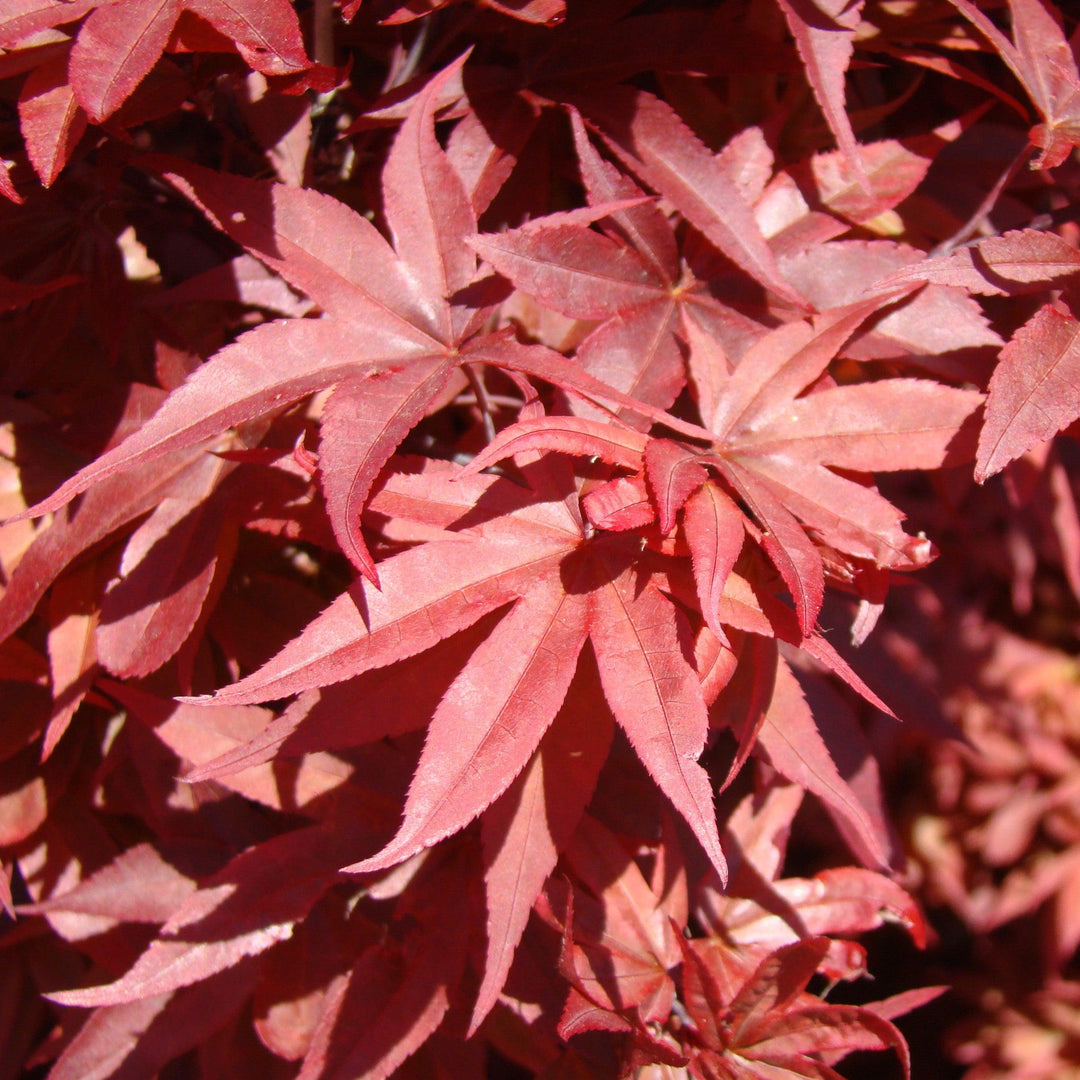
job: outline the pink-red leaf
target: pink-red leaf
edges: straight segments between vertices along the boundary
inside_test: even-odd
[[[556,216],[551,219],[542,219],[508,232],[470,237],[468,243],[502,275],[547,306],[573,318],[600,319],[655,298],[662,283],[635,251],[575,221],[565,221]]]
[[[434,115],[441,89],[459,73],[466,57],[462,56],[434,77],[419,95],[397,136],[382,173],[387,218],[394,236],[397,252],[423,290],[443,340],[449,342],[453,336],[447,299],[472,281],[476,267],[475,255],[461,240],[476,232],[476,218],[463,186],[434,135]]]
[[[638,591],[631,572],[624,572],[595,591],[591,634],[605,696],[644,766],[691,828],[722,879],[726,879],[726,863],[720,847],[711,787],[707,773],[697,762],[707,734],[708,716],[697,675],[686,658],[679,632],[682,621],[672,604],[650,583]]]
[[[49,599],[49,629],[47,637],[47,648],[54,706],[42,741],[41,757],[44,762],[49,757],[69,725],[91,686],[97,662],[96,632],[98,619],[96,604],[99,587],[97,567],[92,565],[82,566],[63,576],[54,584]]]
[[[743,545],[745,530],[741,513],[733,501],[714,483],[706,483],[690,495],[685,508],[685,532],[691,555],[692,565],[701,611],[706,623],[721,642],[727,641],[720,619],[719,604],[728,576],[733,568]]]
[[[470,1028],[473,1032],[496,1003],[535,901],[589,801],[612,738],[613,726],[597,685],[595,671],[588,665],[578,669],[563,707],[545,735],[531,764],[484,815],[482,831],[486,867],[485,878],[488,906],[488,940],[484,977],[473,1011]]]
[[[421,896],[402,912],[413,927],[401,945],[392,940],[367,948],[347,975],[331,984],[324,1010],[296,1080],[353,1080],[357,1077],[385,1080],[434,1032],[448,1010],[468,954],[469,931],[474,922],[474,892],[468,885],[476,869],[451,856],[423,875]]]
[[[824,597],[824,568],[821,555],[800,524],[770,486],[761,484],[751,470],[730,460],[723,465],[725,473],[762,527],[762,544],[769,558],[779,571],[792,596],[800,628],[804,635],[812,634]]]
[[[751,210],[735,184],[721,171],[712,155],[668,104],[641,89],[613,88],[603,97],[590,97],[588,101],[575,99],[583,114],[600,128],[614,149],[646,183],[671,200],[684,216],[725,254],[760,283],[788,301],[801,306],[802,298],[783,280]]]
[[[1057,434],[1080,416],[1080,323],[1047,303],[1020,329],[1003,349],[989,387],[985,424],[980,435],[975,472],[976,481],[984,482],[1026,451]]]
[[[894,1049],[899,1056],[906,1076],[910,1076],[910,1065],[906,1043],[898,1030],[888,1021],[863,1008],[841,1005],[823,1005],[818,1007],[811,1006],[787,1013],[769,1026],[768,1032],[747,1047],[747,1051],[763,1060],[789,1055],[805,1055],[841,1051]]]
[[[315,301],[329,314],[356,323],[408,352],[409,345],[426,352],[435,346],[438,321],[434,306],[382,236],[370,222],[338,200],[313,190],[227,175],[171,158],[151,158],[146,161],[198,206],[214,225]]]
[[[112,114],[131,94],[157,61],[167,45],[182,7],[180,0],[137,0],[131,3],[102,4],[88,17],[81,28],[70,57],[69,74],[72,89],[78,103],[96,123]]]
[[[661,281],[667,285],[675,284],[679,274],[679,255],[672,228],[663,212],[652,201],[635,207],[614,211],[608,216],[630,242],[637,253],[644,258]],[[581,176],[590,206],[597,206],[642,197],[643,193],[630,179],[601,157],[589,140],[579,113],[571,107],[571,120]]]
[[[133,1080],[155,1074],[171,1061],[211,1038],[215,1032],[229,1023],[245,1003],[256,977],[256,969],[251,964],[241,964],[206,980],[198,986],[161,994],[143,1000],[97,1009],[66,1046],[50,1070],[51,1080]]]
[[[197,483],[194,474],[199,470],[190,453],[181,451],[138,466],[124,477],[108,476],[95,482],[76,509],[65,508],[55,517],[47,530],[38,535],[20,559],[0,600],[0,640],[5,639],[28,619],[49,586],[71,561],[124,525],[151,510],[167,493],[176,494],[190,481]]]
[[[360,531],[360,515],[371,488],[383,465],[446,385],[455,367],[453,360],[442,356],[418,357],[367,376],[352,377],[337,386],[325,405],[321,428],[319,466],[330,520],[342,549],[368,579],[377,584],[377,573]]]
[[[666,439],[654,439],[649,442],[644,453],[645,476],[657,507],[661,531],[666,534],[674,527],[676,515],[690,497],[707,480],[707,473],[695,454],[685,447]]]
[[[813,91],[839,147],[851,165],[856,178],[865,189],[869,188],[853,130],[845,108],[844,80],[851,59],[855,34],[860,22],[861,2],[851,3],[847,0],[777,0],[793,36]]]
[[[597,528],[612,531],[623,531],[642,528],[655,520],[656,514],[644,481],[640,476],[615,478],[588,492],[581,500],[587,519]]]
[[[609,463],[637,471],[642,467],[642,457],[648,441],[644,435],[613,423],[576,417],[553,416],[521,421],[505,429],[465,467],[462,476],[468,476],[513,455],[540,450],[552,450],[581,456],[596,457]]]
[[[128,540],[117,577],[110,585],[103,600],[96,644],[101,662],[113,674],[123,678],[140,678],[159,668],[176,653],[199,620],[216,570],[224,525],[222,503],[211,497],[226,464],[208,455],[193,468],[193,482],[183,494],[166,496]]]
[[[406,802],[402,826],[390,844],[377,855],[344,868],[349,872],[364,872],[390,867],[462,828],[486,808],[509,786],[530,758],[562,704],[586,636],[586,606],[581,596],[569,592],[557,581],[529,592],[478,647],[444,696],[429,725],[427,740]]]
[[[18,104],[20,127],[32,165],[43,185],[47,188],[56,180],[89,124],[86,113],[76,100],[67,79],[66,58],[62,57],[36,68],[28,76],[20,92]]]
[[[221,33],[233,41],[238,51],[252,68],[267,75],[289,75],[311,66],[305,52],[299,21],[289,0],[184,0],[184,6],[207,20]]]
[[[381,344],[377,334],[348,332],[339,322],[324,319],[280,321],[261,325],[216,354],[168,397],[159,410],[133,435],[92,462],[49,496],[23,513],[22,517],[38,516],[61,507],[78,494],[123,471],[155,461],[171,451],[191,447],[225,432],[228,428],[285,405],[358,370],[376,374],[393,350],[390,343]]]
[[[830,945],[827,938],[817,937],[802,940],[776,950],[762,961],[730,1005],[737,1018],[732,1033],[735,1042],[741,1046],[751,1044],[762,1031],[767,1028],[774,1013],[783,1014],[795,1003],[820,965]]]
[[[1009,40],[971,0],[951,0],[954,6],[988,39],[1025,88],[1045,121],[1029,133],[1032,142],[1043,151],[1033,165],[1038,168],[1053,168],[1064,161],[1074,146],[1080,144],[1080,73],[1069,42],[1065,38],[1059,13],[1048,0],[1010,0],[1013,42]]]
[[[156,996],[201,981],[289,937],[296,921],[304,916],[331,882],[335,854],[344,850],[343,838],[318,825],[279,835],[238,856],[186,898],[163,926],[160,934],[123,977],[111,985],[54,993],[51,997],[60,1003],[83,1006],[115,1005]]]
[[[959,438],[960,429],[984,400],[981,392],[957,389],[930,380],[891,379],[826,389],[781,406],[755,426],[753,431],[733,440],[733,449],[745,448],[764,453],[791,453],[804,463],[820,463],[860,471],[888,471],[906,469],[934,469],[957,463],[973,449],[972,440]]]
[[[125,922],[165,923],[196,888],[196,882],[165,859],[159,850],[149,844],[139,844],[123,852],[112,861],[67,891],[36,904],[20,905],[19,912],[41,914],[53,911],[70,912],[99,916]]]
[[[984,295],[1015,295],[1047,286],[1080,271],[1080,250],[1056,234],[1045,230],[1022,229],[983,239],[940,256],[909,264],[880,283],[881,287],[904,281],[921,281],[963,288],[968,292]]]
[[[770,762],[780,773],[820,798],[849,824],[862,849],[862,854],[883,869],[890,865],[890,841],[882,821],[859,798],[848,782],[840,773],[815,723],[802,691],[786,663],[782,661],[778,668],[772,704],[759,733],[758,744],[766,753]]]
[[[483,615],[522,595],[538,576],[556,564],[565,550],[567,534],[525,531],[473,544],[451,541],[425,544],[380,563],[380,590],[359,581],[330,604],[303,632],[254,674],[216,693],[214,700],[225,703],[245,703],[271,700],[312,688],[328,685],[420,652],[477,621]]]

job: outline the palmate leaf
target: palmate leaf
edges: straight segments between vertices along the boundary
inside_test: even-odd
[[[622,86],[600,98],[574,97],[574,102],[586,119],[602,132],[612,149],[653,189],[670,199],[685,217],[725,254],[757,281],[791,303],[801,306],[804,301],[782,277],[748,204],[732,180],[719,168],[711,153],[685,125],[669,105],[645,91]]]
[[[194,984],[238,964],[245,957],[257,955],[289,937],[296,922],[303,918],[332,882],[334,869],[326,864],[329,852],[346,850],[348,845],[340,830],[319,825],[283,834],[244,852],[186,896],[164,924],[161,933],[123,977],[110,985],[56,993],[53,1000],[81,1006],[118,1005],[163,994]],[[290,867],[287,876],[281,872],[284,865]]]
[[[556,578],[544,587],[531,589],[476,650],[442,699],[429,724],[427,738],[404,809],[404,825],[391,844],[374,857],[346,868],[357,873],[390,867],[460,829],[490,805],[526,765],[562,703],[587,634],[587,604],[581,595],[572,593]]]
[[[253,69],[269,75],[284,75],[310,69],[296,13],[286,0],[130,0],[121,4],[93,0],[89,2],[28,5],[0,26],[1,47],[18,46],[39,31],[76,20],[90,12],[78,32],[67,70],[74,99],[91,119],[99,123],[115,113],[145,78],[170,44],[178,19],[185,10],[201,16],[232,42]]]
[[[450,304],[448,297],[470,282],[476,259],[459,241],[475,228],[475,217],[462,186],[433,135],[434,106],[443,85],[460,71],[464,56],[429,81],[397,136],[384,173],[387,218],[400,251],[399,255],[367,220],[335,200],[311,191],[221,175],[184,162],[156,159],[157,168],[204,211],[211,221],[318,303],[325,313],[322,319],[294,319],[260,326],[214,356],[169,397],[162,409],[128,440],[101,457],[27,513],[33,515],[53,511],[100,480],[174,450],[194,444],[328,386],[340,384],[331,401],[321,449],[331,521],[342,548],[373,582],[378,576],[358,529],[358,516],[377,473],[403,437],[440,392],[460,359],[459,346],[473,311]],[[417,183],[427,195],[415,199]]]
[[[885,290],[866,300],[786,324],[760,336],[731,375],[719,380],[711,431],[687,429],[713,444],[708,449],[657,438],[646,441],[611,424],[552,416],[522,421],[503,430],[465,471],[482,468],[521,451],[542,449],[596,457],[627,470],[643,471],[664,532],[669,531],[679,508],[707,481],[707,467],[716,471],[749,512],[750,526],[791,592],[803,634],[811,633],[824,598],[825,570],[817,541],[876,566],[909,570],[925,564],[931,553],[929,544],[902,531],[903,515],[871,488],[831,469],[933,468],[969,459],[974,451],[974,415],[984,399],[980,393],[913,379],[897,379],[803,392],[823,375],[833,358],[862,322],[900,294]],[[688,545],[695,557],[703,612],[716,623],[710,580],[729,571],[738,549],[717,563],[717,506],[710,517],[700,499],[684,521]],[[630,526],[644,524],[652,515],[628,518]],[[733,545],[736,536],[729,527],[724,533]]]
[[[518,487],[498,479],[489,486],[485,501],[493,511],[506,498],[509,511],[444,541],[432,541],[381,563],[382,590],[359,583],[332,603],[303,633],[256,673],[218,693],[214,700],[234,704],[268,700],[342,680],[418,653],[513,599],[519,602],[467,662],[435,712],[400,834],[384,852],[347,868],[360,873],[394,864],[464,826],[499,796],[525,766],[561,704],[587,636],[591,640],[608,704],[653,778],[686,819],[721,875],[724,869],[707,775],[695,761],[704,745],[708,721],[700,684],[689,659],[688,634],[672,604],[649,581],[648,569],[632,570],[640,547],[633,535],[602,534],[590,539],[564,502],[536,502],[517,508]],[[540,486],[564,490],[546,463],[535,474]],[[446,754],[461,764],[446,770]],[[437,482],[454,487],[446,474]]]
[[[345,1080],[356,1075],[381,1079],[390,1076],[438,1027],[447,1011],[468,956],[469,929],[475,918],[474,890],[470,887],[475,868],[460,852],[452,852],[424,866],[419,874],[421,888],[401,898],[398,913],[407,929],[402,940],[377,941],[364,950],[345,976],[335,979],[329,987],[326,1003],[298,1075],[301,1080]]]

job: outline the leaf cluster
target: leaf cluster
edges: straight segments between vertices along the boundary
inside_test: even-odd
[[[1076,888],[1075,772],[1045,763],[1076,751],[1068,732],[1012,773],[1021,795],[969,805],[943,778],[929,781],[933,836],[892,813],[901,720],[932,745],[932,768],[977,787],[988,767],[946,738],[1014,740],[1024,757],[1040,735],[978,726],[940,672],[940,630],[907,582],[918,571],[959,612],[959,581],[1000,574],[978,524],[995,513],[1010,533],[1014,609],[1024,615],[1040,560],[1080,596],[1080,529],[1069,463],[1080,406],[1077,39],[1049,0],[1012,0],[1001,10],[950,0],[901,9],[874,0],[652,5],[619,0],[347,0],[12,0],[0,14],[3,367],[0,371],[0,674],[10,715],[0,757],[0,872],[14,1021],[0,1020],[8,1073],[47,1065],[49,1078],[265,1075],[302,1080],[493,1074],[507,1063],[540,1076],[832,1077],[852,1051],[888,1051],[910,1076],[909,1046],[893,1020],[937,997],[940,987],[908,986],[875,1002],[855,988],[869,962],[858,936],[898,923],[920,949],[928,939],[916,888],[987,935],[1055,895],[1065,911]],[[984,698],[1020,693],[1008,673],[1013,637],[988,630],[996,655],[969,681]],[[1059,978],[1080,937],[1074,917],[1059,915],[1046,962]],[[957,615],[969,658],[980,618]],[[904,876],[909,853],[931,869]],[[971,545],[963,570],[948,544]]]

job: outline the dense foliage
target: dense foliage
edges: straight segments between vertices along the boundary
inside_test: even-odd
[[[1080,417],[1080,29],[1048,0],[734,0],[653,4],[628,0],[6,0],[0,7],[0,670],[4,718],[0,766],[0,1079],[480,1077],[831,1078],[862,1075],[1020,1079],[1080,1075],[1080,526],[1073,428]]]

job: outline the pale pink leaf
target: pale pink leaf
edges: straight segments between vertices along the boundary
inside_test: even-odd
[[[930,380],[884,379],[875,382],[835,387],[780,405],[754,425],[754,430],[732,440],[732,450],[744,449],[767,454],[791,453],[801,462],[825,464],[860,471],[889,471],[905,469],[934,469],[961,462],[974,449],[973,438],[961,437],[961,430],[984,400],[978,391],[957,389]]]
[[[150,844],[144,843],[132,847],[64,893],[35,904],[20,905],[20,912],[39,914],[56,911],[102,916],[124,922],[147,923],[165,923],[196,888],[196,882],[165,859],[159,850]]]

